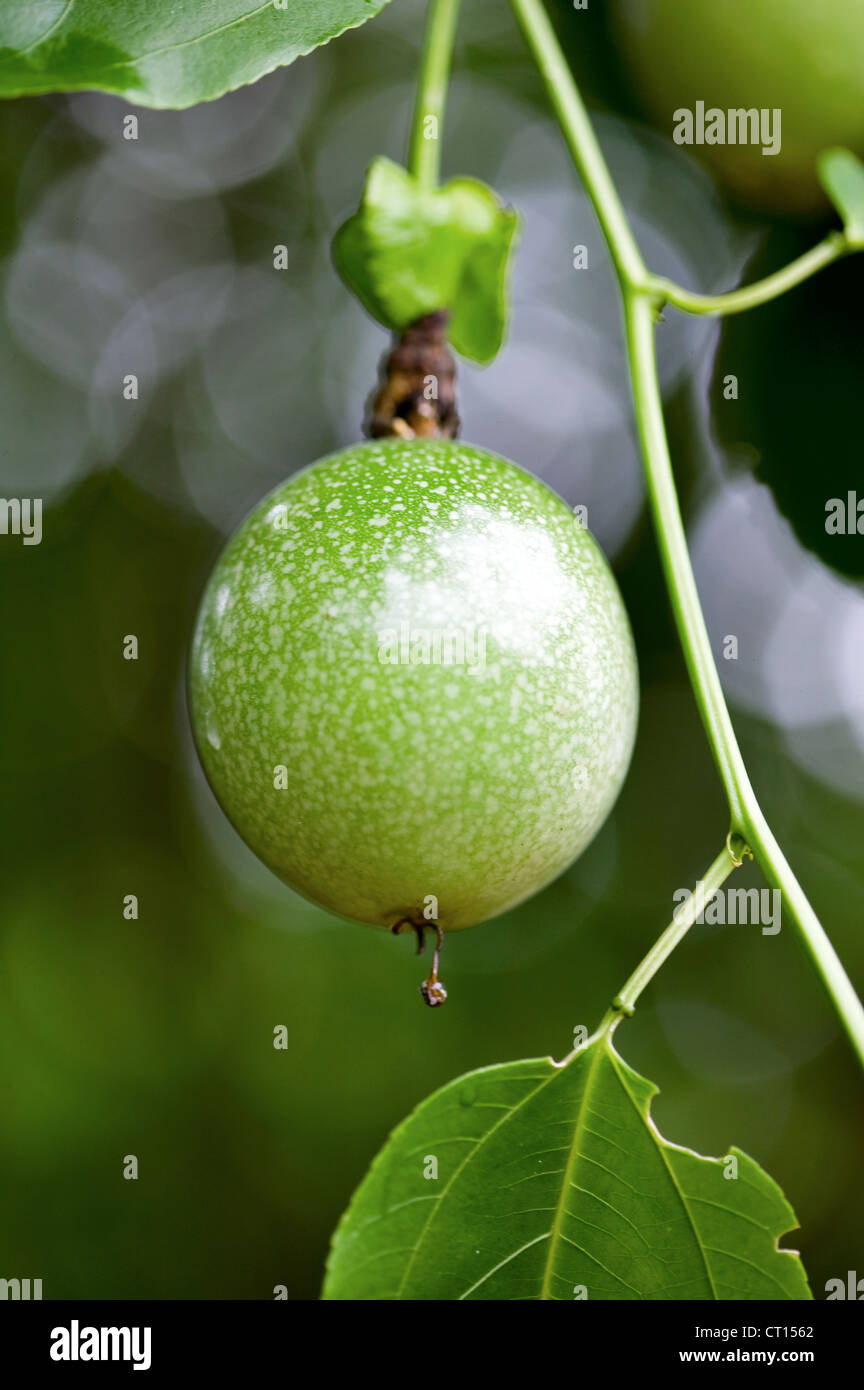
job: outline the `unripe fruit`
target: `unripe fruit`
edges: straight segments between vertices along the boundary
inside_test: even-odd
[[[672,133],[674,112],[679,109],[695,110],[697,101],[722,110],[781,110],[781,149],[776,155],[763,155],[761,144],[703,144],[692,150],[716,169],[736,197],[747,206],[783,212],[813,212],[827,202],[817,178],[816,159],[823,149],[841,144],[864,156],[864,5],[858,0],[690,0],[613,0],[614,31],[634,76],[638,92],[665,132]]]
[[[263,500],[232,537],[214,569],[201,604],[190,667],[190,700],[197,747],[211,785],[230,820],[254,852],[291,887],[338,915],[386,927],[437,925],[450,932],[493,917],[529,896],[561,872],[595,835],[617,796],[630,759],[637,714],[637,671],[630,629],[618,589],[602,553],[562,500],[535,478],[496,455],[452,441],[387,441],[348,448],[298,473]]]

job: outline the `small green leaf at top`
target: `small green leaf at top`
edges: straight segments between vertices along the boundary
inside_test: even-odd
[[[337,232],[333,246],[334,263],[343,279],[371,315],[388,328],[398,332],[426,314],[443,309],[449,310],[449,337],[456,351],[484,365],[494,359],[503,341],[507,320],[510,253],[519,221],[514,210],[502,207],[493,191],[477,179],[456,178],[438,188],[425,188],[404,168],[382,156],[375,160],[368,171],[360,207]]]
[[[218,97],[291,62],[379,13],[389,0],[231,0],[210,0],[205,4],[174,0],[42,0],[37,4],[0,4],[0,97],[13,97],[60,91],[105,90],[147,107],[182,108]]]
[[[326,1300],[807,1300],[813,1297],[798,1253],[778,1247],[778,1239],[798,1223],[779,1187],[745,1153],[733,1148],[725,1158],[707,1158],[666,1141],[658,1132],[648,1111],[657,1088],[628,1067],[602,1032],[560,1066],[546,1058],[494,1066],[463,1076],[427,1099],[391,1136],[354,1196],[333,1238],[323,1293]]]
[[[849,150],[838,148],[824,151],[818,160],[818,170],[821,183],[843,219],[846,238],[851,248],[864,249],[864,163]]]

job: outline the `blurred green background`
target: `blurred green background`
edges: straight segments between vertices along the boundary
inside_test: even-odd
[[[534,902],[447,943],[447,1008],[424,1010],[410,941],[330,919],[280,886],[240,843],[213,802],[191,748],[183,685],[185,653],[198,597],[223,538],[264,492],[297,468],[356,437],[386,337],[350,298],[329,267],[329,237],[357,200],[365,166],[379,151],[402,158],[422,26],[422,5],[406,0],[369,25],[253,87],[185,113],[139,111],[139,140],[123,140],[124,101],[85,93],[0,106],[0,473],[3,495],[45,499],[42,545],[0,536],[3,764],[0,971],[0,1276],[42,1278],[45,1298],[270,1298],[281,1283],[292,1299],[317,1297],[330,1230],[390,1128],[435,1087],[480,1064],[569,1051],[576,1025],[590,1027],[671,914],[673,890],[694,884],[725,836],[725,808],[685,678],[644,504],[612,278],[600,237],[505,6],[475,0],[462,24],[444,147],[444,171],[483,177],[524,215],[509,343],[489,370],[461,369],[463,435],[512,457],[583,506],[620,579],[639,647],[644,701],[634,766],[614,814],[585,858]],[[824,536],[824,504],[861,478],[860,264],[848,262],[776,306],[719,327],[670,312],[657,332],[671,438],[712,640],[738,635],[738,661],[719,661],[752,777],[771,822],[859,987],[864,979],[864,612],[860,539]],[[791,929],[697,926],[617,1036],[627,1060],[662,1086],[653,1114],[666,1137],[713,1155],[740,1144],[783,1185],[802,1222],[797,1236],[816,1296],[864,1259],[862,1079]],[[597,115],[600,138],[653,268],[706,291],[732,286],[754,259],[768,270],[815,240],[822,225],[782,227],[732,211],[698,163],[641,123],[597,6],[578,16],[559,0],[562,34]],[[739,375],[738,402],[716,390],[716,370]],[[139,636],[139,661],[123,660],[124,635]],[[125,374],[139,375],[140,399],[123,400]],[[139,920],[123,920],[123,897],[139,896]],[[588,246],[588,271],[572,269],[574,245]],[[127,1154],[139,1158],[139,1180],[123,1180]],[[275,245],[287,246],[288,269],[273,270]],[[288,1028],[288,1050],[273,1050],[276,1025]]]

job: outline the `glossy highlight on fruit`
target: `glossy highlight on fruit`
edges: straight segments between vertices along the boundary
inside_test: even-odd
[[[637,91],[661,129],[671,135],[675,110],[694,109],[697,101],[722,110],[752,109],[781,112],[781,149],[777,155],[763,155],[759,145],[707,144],[693,147],[692,152],[712,165],[738,200],[746,206],[780,212],[807,213],[826,208],[827,199],[817,180],[816,159],[823,149],[840,145],[864,156],[864,6],[860,0],[612,0],[613,35],[630,67]]]
[[[534,893],[562,871],[594,838],[616,798],[630,760],[638,708],[637,668],[629,624],[615,580],[595,541],[562,499],[525,471],[489,452],[453,441],[395,441],[358,444],[324,459],[289,479],[262,501],[234,534],[215,566],[201,604],[190,663],[189,694],[196,744],[210,784],[229,819],[253,851],[288,885],[339,916],[384,926],[426,922],[450,932],[489,919]]]

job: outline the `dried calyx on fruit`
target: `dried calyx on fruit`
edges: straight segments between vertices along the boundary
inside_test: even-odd
[[[393,436],[404,438],[456,438],[460,423],[456,408],[456,370],[454,360],[447,344],[448,311],[440,310],[420,318],[401,333],[396,335],[393,348],[382,360],[379,386],[371,398],[367,433],[374,438]]]

